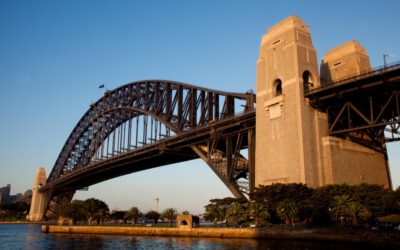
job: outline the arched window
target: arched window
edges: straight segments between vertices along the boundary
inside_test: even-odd
[[[279,96],[282,95],[282,81],[279,79],[278,79],[274,82],[275,90],[275,96]]]
[[[310,89],[310,88],[314,86],[314,84],[312,82],[312,76],[310,72],[309,71],[305,71],[303,74],[303,81],[304,91],[306,91]]]

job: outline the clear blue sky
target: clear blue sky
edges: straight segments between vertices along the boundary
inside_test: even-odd
[[[0,0],[0,186],[11,183],[12,193],[21,192],[32,187],[36,169],[43,165],[49,173],[68,135],[92,102],[101,97],[102,93],[97,87],[104,83],[109,90],[132,81],[147,79],[169,79],[222,90],[242,92],[255,88],[256,65],[261,37],[267,29],[293,13],[309,24],[319,60],[330,49],[346,41],[356,39],[367,49],[373,66],[382,65],[382,53],[389,54],[389,62],[400,60],[400,1],[394,1],[188,1],[38,1]],[[78,192],[75,197],[82,199],[93,196],[107,202],[111,208],[127,209],[132,206],[137,206],[145,211],[155,207],[155,198],[160,197],[160,209],[171,207],[200,214],[210,198],[229,196],[229,192],[204,162],[197,160],[120,177],[91,187],[88,192]],[[389,144],[390,162],[395,187],[400,184],[400,143]]]

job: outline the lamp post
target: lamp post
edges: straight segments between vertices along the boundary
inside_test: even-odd
[[[390,56],[387,54],[383,54],[383,60],[384,66],[383,64],[384,68],[385,70],[386,68],[387,63],[386,59]]]
[[[156,212],[158,212],[159,208],[159,198],[157,198],[155,199],[156,203]]]

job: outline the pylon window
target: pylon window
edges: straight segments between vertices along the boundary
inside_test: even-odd
[[[309,71],[305,71],[303,74],[303,81],[304,91],[306,91],[313,87],[314,86],[311,73]]]
[[[275,82],[274,87],[275,85],[275,96],[278,96],[282,95],[282,81],[279,79],[278,78]]]

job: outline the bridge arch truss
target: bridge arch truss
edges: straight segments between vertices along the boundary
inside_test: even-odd
[[[93,184],[122,175],[168,164],[199,158],[205,161],[236,197],[244,197],[253,185],[254,176],[255,122],[255,97],[253,93],[232,93],[213,90],[177,82],[161,80],[148,80],[129,83],[111,91],[106,91],[103,97],[93,103],[74,128],[63,147],[48,178],[47,183],[41,190],[47,194],[47,212],[51,213],[54,207],[65,201],[70,201],[75,191]],[[240,152],[244,149],[248,149],[248,158],[244,157]]]

